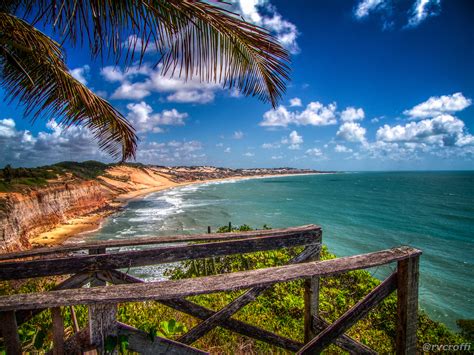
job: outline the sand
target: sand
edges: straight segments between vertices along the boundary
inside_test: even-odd
[[[109,174],[117,176],[127,176],[130,180],[124,183],[105,177],[100,177],[103,181],[117,188],[122,189],[127,191],[114,196],[109,202],[111,208],[105,211],[97,212],[83,216],[72,218],[65,223],[61,224],[46,232],[30,238],[31,247],[46,247],[61,244],[71,237],[92,232],[99,229],[104,218],[114,213],[127,204],[129,201],[143,198],[149,194],[169,189],[187,185],[232,180],[252,179],[298,175],[303,175],[301,174],[255,175],[193,181],[178,183],[171,181],[162,175],[158,176],[157,175],[151,176],[145,172],[137,172],[136,169],[131,169],[127,167],[117,167],[108,171]]]

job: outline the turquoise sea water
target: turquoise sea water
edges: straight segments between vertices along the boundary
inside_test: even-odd
[[[188,186],[150,195],[141,200],[131,202],[126,209],[108,218],[101,229],[83,238],[92,239],[120,239],[180,233],[204,233],[209,225],[214,229],[231,221],[234,225],[247,224],[260,229],[264,223],[276,228],[314,223],[323,226],[323,242],[338,256],[354,255],[402,245],[409,245],[422,249],[420,303],[430,316],[453,327],[456,319],[463,318],[474,319],[474,274],[474,172],[383,172],[377,173],[346,173],[326,175],[298,176],[258,179]],[[139,269],[143,277],[160,278],[162,271],[160,267]],[[379,277],[388,272],[386,268],[372,271]]]

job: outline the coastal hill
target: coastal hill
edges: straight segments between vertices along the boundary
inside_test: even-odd
[[[75,234],[92,230],[98,228],[103,217],[117,210],[129,200],[149,193],[187,184],[227,179],[237,179],[281,175],[325,173],[320,171],[285,168],[232,169],[207,166],[182,166],[172,167],[136,164],[106,164],[95,161],[80,162],[62,162],[57,164],[35,168],[12,168],[8,166],[0,171],[0,252],[16,251],[36,246],[42,246],[60,243]]]

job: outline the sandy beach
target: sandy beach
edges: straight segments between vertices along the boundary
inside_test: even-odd
[[[69,219],[66,223],[61,224],[48,231],[31,238],[30,242],[33,248],[53,246],[63,243],[73,236],[90,233],[99,229],[104,219],[127,205],[130,201],[143,198],[150,194],[173,188],[195,184],[203,184],[211,182],[227,181],[232,180],[242,180],[289,176],[300,175],[312,175],[318,173],[298,174],[260,175],[248,176],[240,176],[212,179],[183,182],[177,183],[163,176],[159,179],[149,179],[134,173],[130,175],[133,182],[139,189],[130,191],[116,195],[109,202],[110,208],[85,215]],[[125,168],[121,168],[113,173],[117,174],[131,173]]]

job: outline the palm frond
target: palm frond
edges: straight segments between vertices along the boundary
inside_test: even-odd
[[[42,116],[49,118],[56,117],[61,125],[68,127],[72,125],[82,125],[89,128],[99,143],[100,148],[115,157],[124,160],[135,157],[137,137],[132,126],[124,117],[105,100],[95,94],[81,83],[71,76],[65,64],[61,48],[58,44],[23,20],[9,14],[0,12],[0,56],[1,84],[10,98],[19,100],[25,107],[26,114],[32,114],[35,118]]]
[[[163,65],[164,72],[189,78],[196,76],[205,81],[221,82],[227,88],[236,88],[246,95],[253,95],[275,106],[285,90],[289,75],[289,54],[268,32],[261,28],[246,22],[221,6],[216,6],[203,1],[189,0],[98,0],[82,1],[60,0],[46,0],[28,1],[24,0],[24,13],[31,16],[38,7],[43,10],[35,19],[53,27],[63,40],[78,44],[88,43],[94,56],[114,56],[116,61],[124,60],[128,65],[136,59],[137,52],[140,63],[146,50],[150,45],[156,47],[158,59]],[[135,35],[135,41],[128,41],[129,35]]]

